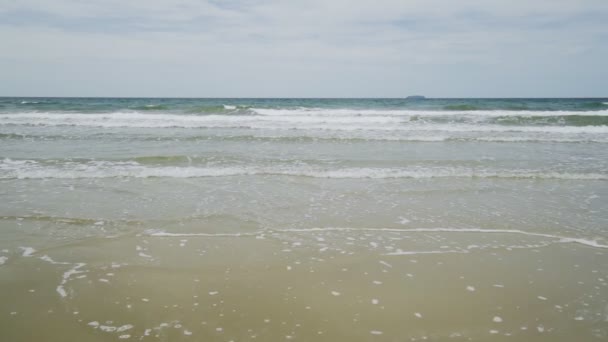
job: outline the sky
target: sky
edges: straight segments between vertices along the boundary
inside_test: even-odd
[[[296,0],[0,0],[0,96],[207,97],[401,97],[417,94],[435,97],[608,97],[608,1],[600,0]]]

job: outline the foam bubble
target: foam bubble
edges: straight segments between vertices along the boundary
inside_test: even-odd
[[[18,247],[22,250],[23,250],[22,256],[25,257],[29,257],[33,255],[36,251],[34,248],[30,247]]]
[[[123,332],[131,329],[135,327],[134,326],[130,324],[128,324],[118,327],[116,331],[119,332]]]
[[[67,297],[67,292],[64,287],[67,283],[72,275],[76,274],[83,273],[83,271],[79,271],[79,269],[87,265],[84,263],[78,263],[73,267],[67,271],[62,275],[62,280],[58,286],[57,286],[56,290],[62,298],[63,297]]]

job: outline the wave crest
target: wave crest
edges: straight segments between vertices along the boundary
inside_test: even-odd
[[[134,161],[113,162],[109,161],[69,162],[61,164],[47,164],[32,160],[18,160],[4,159],[0,164],[0,179],[35,179],[56,178],[63,179],[86,178],[113,178],[122,177],[145,178],[157,177],[162,178],[189,178],[243,176],[284,176],[341,179],[391,179],[400,178],[423,179],[440,178],[537,179],[584,180],[608,180],[608,174],[602,173],[578,173],[560,172],[549,170],[508,170],[476,169],[461,167],[420,167],[398,168],[340,168],[332,169],[299,165],[255,166],[155,166],[142,165]]]

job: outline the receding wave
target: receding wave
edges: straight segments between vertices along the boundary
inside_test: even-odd
[[[311,228],[273,229],[267,229],[251,232],[244,232],[225,234],[226,233],[174,232],[169,232],[157,229],[147,229],[143,233],[151,237],[169,238],[182,237],[255,237],[261,234],[294,233],[302,233],[306,234],[313,233],[339,232],[348,233],[370,233],[368,232],[397,234],[434,233],[461,234],[512,234],[529,236],[533,237],[555,239],[557,243],[573,243],[595,248],[608,249],[608,245],[602,243],[600,239],[592,239],[551,234],[513,229],[460,228],[402,228],[360,227],[356,228],[352,227],[315,227]],[[384,255],[392,255],[396,256],[401,255],[447,253],[453,252],[468,253],[468,250],[448,251],[407,251],[397,250]],[[469,245],[467,249],[477,248],[477,245]]]
[[[88,226],[93,225],[106,225],[112,223],[116,223],[105,219],[85,218],[73,217],[53,216],[41,215],[23,215],[21,216],[1,216],[0,220],[13,220],[22,221],[45,222],[65,224],[74,225],[84,225]],[[133,225],[139,225],[143,223],[141,221],[131,220],[120,220],[119,222],[122,224]]]
[[[0,179],[37,179],[54,178],[65,179],[88,178],[117,178],[122,177],[145,178],[189,178],[243,176],[263,176],[267,175],[343,179],[380,179],[403,178],[423,179],[436,178],[495,178],[518,179],[550,179],[573,180],[608,180],[608,174],[602,173],[583,173],[559,172],[548,170],[506,170],[476,169],[460,167],[363,168],[342,168],[332,169],[304,166],[284,165],[265,167],[259,166],[220,166],[216,167],[168,166],[153,167],[133,162],[94,161],[83,163],[70,163],[50,165],[33,160],[16,160],[5,159],[0,164]]]

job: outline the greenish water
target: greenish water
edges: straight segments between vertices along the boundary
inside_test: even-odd
[[[0,340],[5,341],[257,341],[604,341],[608,336],[608,99],[134,99],[0,98]]]

